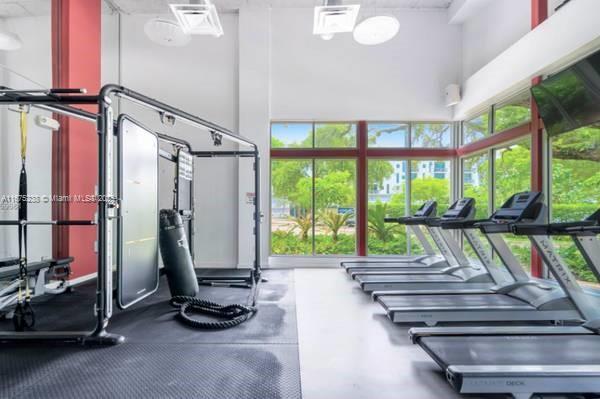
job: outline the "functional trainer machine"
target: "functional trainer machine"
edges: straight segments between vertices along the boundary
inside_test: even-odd
[[[17,221],[3,221],[3,225],[12,224],[22,226],[39,224],[63,226],[68,225],[96,226],[98,234],[97,293],[95,306],[96,326],[93,331],[79,331],[0,333],[0,342],[67,342],[94,345],[114,345],[124,341],[124,337],[109,333],[106,329],[113,312],[113,250],[117,250],[116,264],[117,270],[118,306],[124,308],[142,300],[154,292],[158,274],[158,211],[151,206],[149,211],[134,208],[126,202],[144,196],[144,203],[153,204],[158,195],[157,190],[150,189],[154,182],[154,173],[159,157],[176,162],[183,148],[193,156],[188,143],[173,137],[153,133],[136,123],[130,124],[122,117],[115,122],[112,103],[114,98],[129,101],[157,113],[161,120],[172,124],[180,122],[210,134],[215,144],[225,138],[250,150],[201,152],[197,156],[219,156],[250,157],[254,159],[254,261],[251,277],[255,291],[261,279],[260,256],[260,158],[257,145],[251,141],[215,124],[134,91],[121,86],[109,84],[103,87],[98,95],[87,95],[82,89],[19,90],[1,88],[0,105],[15,105],[35,107],[95,124],[98,135],[99,162],[97,215],[95,220],[77,221],[70,220],[32,221],[21,218]],[[159,148],[158,142],[165,142],[176,145],[177,152],[169,153]],[[141,161],[152,173],[146,175],[132,166]],[[97,113],[80,110],[76,105],[97,105]],[[191,224],[192,215],[186,215],[190,236],[193,232]],[[123,146],[130,148],[136,143],[142,143],[135,151],[128,152]],[[144,228],[137,231],[130,227],[139,224],[142,217]],[[120,151],[114,152],[115,137]],[[19,261],[26,268],[26,260],[22,256]],[[115,163],[118,169],[116,180],[113,171]],[[125,243],[130,246],[128,251],[123,251]],[[124,180],[128,176],[134,178],[133,182]],[[116,226],[117,238],[115,243],[114,230]],[[135,270],[128,269],[135,264]]]

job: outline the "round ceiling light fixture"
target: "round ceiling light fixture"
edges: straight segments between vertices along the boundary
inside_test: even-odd
[[[18,35],[14,33],[2,30],[0,30],[0,50],[12,51],[20,49],[22,46],[22,42]]]
[[[398,33],[400,25],[399,21],[395,17],[389,16],[374,16],[364,20],[356,26],[353,32],[354,41],[364,45],[374,45],[381,44],[390,40]]]
[[[146,22],[144,26],[144,31],[148,38],[159,45],[171,47],[182,47],[190,43],[191,37],[185,33],[177,22],[160,18],[155,18]]]

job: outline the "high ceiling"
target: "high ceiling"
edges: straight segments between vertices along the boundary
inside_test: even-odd
[[[112,9],[129,14],[146,14],[169,13],[168,3],[188,3],[190,0],[103,0],[105,12]],[[0,0],[0,18],[5,18],[44,15],[50,15],[51,7],[51,0]],[[310,8],[323,4],[323,0],[211,0],[222,11],[236,10],[245,5],[279,8],[306,7]],[[342,2],[347,4],[360,3],[363,7],[423,9],[447,9],[453,0],[343,0]]]
[[[211,0],[220,10],[235,10],[246,5],[279,8],[306,7],[311,8],[317,5],[323,5],[323,0]],[[435,9],[444,9],[448,8],[452,0],[345,0],[342,2],[347,4],[358,3],[365,7],[398,8]],[[133,14],[152,13],[157,13],[164,12],[169,9],[167,4],[175,2],[187,3],[187,0],[182,1],[166,0],[105,0],[117,7],[124,12]]]

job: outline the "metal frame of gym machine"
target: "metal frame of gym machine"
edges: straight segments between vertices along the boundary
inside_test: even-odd
[[[111,198],[113,194],[113,140],[118,131],[114,129],[115,123],[111,96],[127,100],[158,113],[161,119],[166,117],[172,122],[180,121],[190,126],[203,130],[207,130],[215,140],[215,134],[219,140],[223,138],[252,149],[247,151],[190,151],[191,156],[202,157],[254,157],[254,188],[255,192],[253,217],[254,225],[255,249],[253,267],[251,275],[255,290],[262,279],[260,266],[261,248],[260,224],[261,220],[260,201],[260,156],[258,146],[253,142],[227,129],[164,103],[119,85],[109,84],[102,87],[98,95],[84,95],[85,91],[80,89],[19,90],[4,88],[0,88],[0,105],[26,105],[90,122],[96,123],[99,156],[98,171],[98,198]],[[119,217],[119,209],[108,201],[99,201],[97,211],[98,250],[97,275],[97,291],[95,307],[96,319],[96,328],[92,331],[21,332],[23,333],[0,332],[0,342],[76,343],[90,345],[113,345],[124,342],[124,337],[106,331],[112,313],[113,299],[113,228],[112,221]],[[159,133],[159,140],[191,149],[190,145],[186,141]],[[98,105],[97,114],[74,107],[74,105]],[[159,156],[172,161],[176,161],[176,156],[159,151]],[[48,225],[68,225],[70,221],[49,221],[44,223]]]

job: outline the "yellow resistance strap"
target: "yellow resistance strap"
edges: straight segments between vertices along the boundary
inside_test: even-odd
[[[21,111],[20,114],[20,122],[21,144],[21,156],[22,160],[25,160],[26,156],[27,142],[27,114],[25,111]]]

